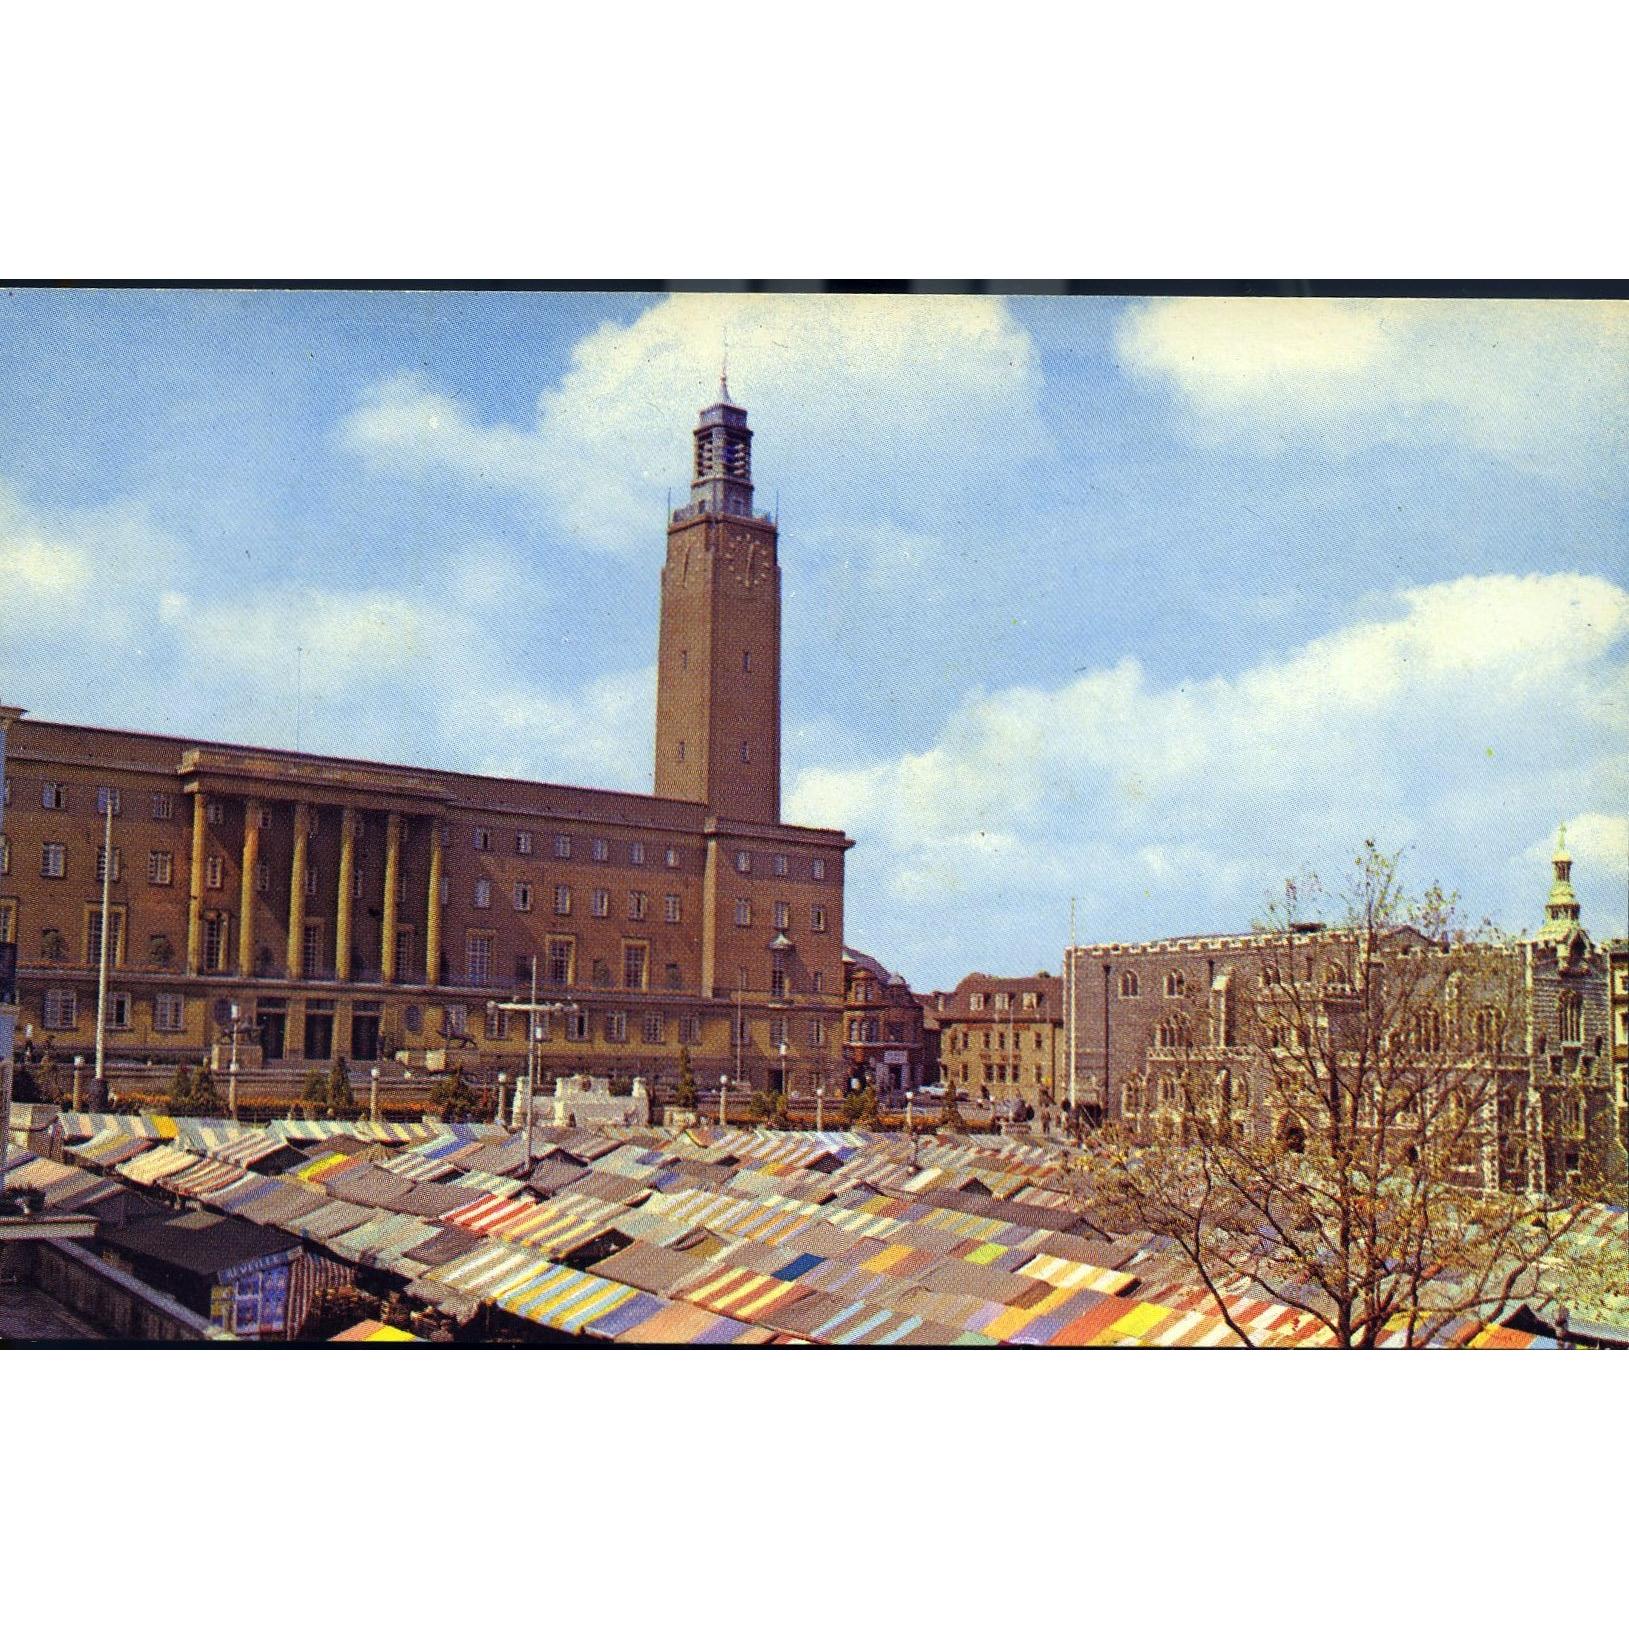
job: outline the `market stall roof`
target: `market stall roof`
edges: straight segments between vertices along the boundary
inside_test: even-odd
[[[206,1276],[259,1261],[278,1261],[298,1253],[299,1243],[283,1232],[234,1217],[216,1215],[206,1211],[192,1211],[161,1219],[140,1221],[108,1232],[102,1242],[117,1252],[172,1265]]]

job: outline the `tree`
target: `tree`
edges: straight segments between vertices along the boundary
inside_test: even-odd
[[[446,1123],[463,1123],[473,1121],[477,1112],[476,1103],[465,1082],[463,1064],[455,1064],[452,1070],[439,1081],[433,1095],[433,1101],[439,1118]]]
[[[959,1110],[957,1087],[947,1079],[945,1083],[945,1109],[940,1122],[945,1129],[955,1131],[965,1129],[965,1121]]]
[[[168,1108],[171,1114],[184,1114],[189,1112],[192,1098],[192,1087],[191,1072],[185,1064],[178,1064],[174,1073],[168,1097]]]
[[[691,1057],[687,1047],[681,1046],[679,1056],[680,1077],[674,1096],[674,1104],[681,1109],[692,1110],[697,1107],[698,1095]]]
[[[842,1101],[848,1125],[855,1128],[880,1129],[882,1125],[880,1104],[875,1090],[867,1084],[858,1091],[847,1095]]]
[[[306,1073],[301,1094],[301,1106],[308,1111],[309,1117],[318,1119],[326,1117],[329,1103],[328,1081],[321,1071],[313,1069]]]
[[[1256,1341],[1233,1317],[1229,1296],[1264,1295],[1321,1322],[1339,1345],[1427,1344],[1461,1317],[1494,1321],[1536,1290],[1540,1265],[1580,1223],[1589,1194],[1576,1190],[1563,1201],[1540,1192],[1526,1060],[1502,1049],[1502,1030],[1520,1011],[1519,965],[1488,928],[1468,930],[1453,898],[1434,886],[1415,899],[1404,891],[1397,860],[1369,843],[1356,859],[1349,888],[1332,898],[1314,878],[1291,885],[1243,954],[1182,1005],[1167,1005],[1156,1033],[1147,1077],[1122,1085],[1130,1110],[1093,1137],[1079,1186],[1111,1228],[1165,1234],[1188,1259],[1229,1325],[1250,1345]]]
[[[347,1061],[342,1057],[337,1057],[327,1080],[327,1105],[330,1115],[337,1117],[355,1113],[355,1098],[351,1087]]]

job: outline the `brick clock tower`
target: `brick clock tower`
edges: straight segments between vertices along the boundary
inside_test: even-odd
[[[752,510],[751,432],[745,410],[731,402],[725,376],[717,402],[703,409],[695,432],[691,503],[671,514],[661,592],[655,782],[656,795],[705,804],[719,818],[765,825],[777,825],[780,817],[780,575],[777,525]]]

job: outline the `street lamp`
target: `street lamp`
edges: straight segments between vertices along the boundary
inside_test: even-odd
[[[508,1078],[506,1072],[500,1070],[497,1075],[497,1082],[498,1090],[497,1095],[496,1118],[497,1124],[501,1126],[504,1120],[504,1096]]]
[[[534,1162],[534,1119],[535,1081],[540,1062],[537,1049],[544,1036],[541,1019],[545,1014],[575,1012],[579,1010],[577,1003],[569,1001],[539,1002],[537,998],[537,959],[532,956],[530,973],[530,997],[529,1001],[487,1002],[488,1011],[511,1011],[527,1013],[528,1033],[527,1070],[525,1096],[526,1136],[524,1175],[530,1177]]]
[[[369,1112],[371,1121],[377,1123],[379,1119],[379,1103],[378,1098],[380,1078],[380,1068],[376,1065],[371,1068],[370,1075],[370,1093]]]
[[[727,1125],[727,1099],[729,1080],[728,1074],[720,1074],[720,1091],[719,1124],[722,1128]]]
[[[229,1117],[236,1122],[238,1111],[237,1094],[238,1053],[240,1008],[238,1003],[232,1002],[229,1007],[231,1026],[231,1050],[228,1069],[229,1075],[228,1103]]]
[[[817,1133],[823,1132],[823,1105],[825,1093],[824,1079],[819,1079],[816,1084],[817,1114]]]

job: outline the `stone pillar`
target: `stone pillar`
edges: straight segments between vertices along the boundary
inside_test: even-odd
[[[335,977],[342,981],[350,978],[353,885],[354,881],[356,816],[354,810],[348,807],[341,809],[341,835],[338,889],[335,919]]]
[[[401,816],[393,811],[387,814],[380,959],[381,979],[386,983],[394,982],[396,975],[397,898],[400,868]]]
[[[305,877],[308,860],[310,806],[305,802],[294,804],[294,839],[289,898],[286,964],[287,976],[292,980],[301,978],[303,971],[303,948],[305,916]]]
[[[426,912],[425,956],[426,984],[434,986],[439,982],[439,966],[441,951],[441,931],[442,833],[439,821],[433,821],[431,831],[430,860]]]
[[[201,970],[202,940],[202,921],[207,827],[206,796],[201,788],[194,793],[193,825],[190,866],[187,949],[187,973],[196,976]]]
[[[238,956],[238,975],[247,978],[253,974],[254,939],[255,872],[258,864],[260,838],[261,802],[253,798],[245,800],[240,883],[240,914]]]

